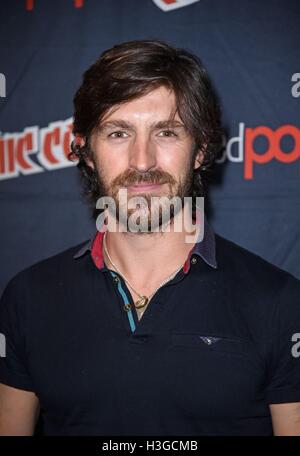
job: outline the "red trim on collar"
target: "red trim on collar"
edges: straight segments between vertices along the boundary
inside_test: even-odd
[[[190,268],[190,259],[193,252],[193,248],[192,248],[189,253],[187,258],[183,266],[183,271],[186,275],[187,274]]]
[[[104,267],[102,248],[103,243],[104,231],[98,232],[100,231],[98,231],[93,242],[91,253],[92,258],[97,268],[100,269]]]

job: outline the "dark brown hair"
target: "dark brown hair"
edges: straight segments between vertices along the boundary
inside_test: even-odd
[[[157,40],[137,40],[123,43],[115,46],[103,52],[97,60],[83,75],[83,81],[76,93],[74,99],[74,111],[73,134],[84,138],[86,144],[82,147],[75,139],[71,145],[70,160],[79,159],[78,166],[83,187],[83,195],[93,207],[99,195],[98,179],[95,171],[86,164],[85,157],[93,157],[89,145],[91,134],[108,111],[117,107],[121,104],[147,94],[152,90],[162,85],[174,91],[176,99],[176,109],[186,128],[193,138],[195,146],[195,155],[199,148],[204,152],[204,159],[200,167],[194,170],[193,183],[193,196],[204,196],[206,192],[205,183],[208,169],[212,166],[221,147],[222,139],[222,131],[220,125],[220,112],[217,98],[205,69],[199,58],[187,50],[173,47],[165,41]],[[97,215],[94,209],[94,217]]]

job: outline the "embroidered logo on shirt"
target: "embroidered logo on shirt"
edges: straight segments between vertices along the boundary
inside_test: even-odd
[[[200,336],[200,338],[205,344],[210,345],[211,345],[215,343],[219,340],[221,339],[216,337]]]
[[[166,12],[182,7],[186,6],[199,1],[200,0],[153,0],[156,5],[162,10],[165,12]]]

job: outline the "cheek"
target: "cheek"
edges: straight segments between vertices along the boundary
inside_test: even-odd
[[[180,142],[177,142],[166,144],[162,147],[157,147],[157,156],[161,162],[167,164],[165,165],[171,166],[175,168],[186,168],[190,162],[191,156],[191,145],[184,141]]]
[[[113,151],[109,146],[105,145],[101,145],[99,144],[96,150],[96,154],[97,168],[99,173],[104,177],[109,180],[110,180],[124,172],[127,169],[128,165],[127,159],[125,154],[117,153],[121,151]]]
[[[188,173],[190,169],[191,165],[191,161],[186,150],[185,152],[179,151],[175,151],[178,153],[161,154],[157,164],[163,170],[169,173],[174,176],[177,176],[177,181],[179,177],[180,178],[184,178]]]

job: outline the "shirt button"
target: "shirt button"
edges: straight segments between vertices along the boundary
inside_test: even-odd
[[[119,279],[116,275],[113,280],[117,283],[119,282]]]
[[[197,260],[194,256],[191,260],[192,265],[193,264],[196,264],[197,262]]]

